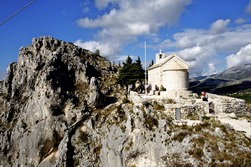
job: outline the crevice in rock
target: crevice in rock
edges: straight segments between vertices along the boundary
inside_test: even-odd
[[[101,76],[100,70],[99,72],[93,65],[91,65],[88,61],[87,63],[86,67],[87,65],[86,70],[86,75],[90,82],[91,80],[92,76],[93,77],[97,78]]]
[[[50,108],[52,112],[52,116],[59,116],[64,114],[63,110],[62,110],[61,106],[57,105],[52,105]]]
[[[8,68],[8,71],[7,76],[5,80],[4,85],[6,88],[8,93],[11,93],[12,89],[12,83],[14,76],[14,69],[16,65],[16,63],[11,63]]]
[[[56,164],[56,167],[67,166],[65,167],[70,167],[74,166],[74,158],[73,160],[74,153],[74,149],[75,149],[72,144],[71,139],[74,134],[75,134],[76,130],[83,122],[89,118],[91,114],[87,108],[85,108],[83,113],[82,114],[82,115],[77,121],[67,128],[66,132],[65,133],[64,137],[61,141],[59,145],[58,149],[60,152],[60,154]]]

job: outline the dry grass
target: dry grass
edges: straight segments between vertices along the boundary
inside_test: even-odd
[[[165,108],[163,104],[159,104],[158,102],[154,101],[153,104],[153,109],[159,111],[163,111]]]

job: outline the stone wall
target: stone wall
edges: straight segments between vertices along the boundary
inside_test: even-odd
[[[165,108],[163,112],[175,119],[175,111],[178,107],[181,111],[181,119],[190,119],[190,117],[196,118],[200,119],[201,117],[210,113],[216,115],[222,113],[233,113],[238,116],[242,116],[246,114],[246,104],[244,100],[225,96],[222,96],[214,94],[209,94],[208,92],[208,100],[207,102],[195,97],[183,98],[176,99],[174,98],[166,98],[162,96],[153,95],[149,96],[143,96],[141,97],[138,93],[134,92],[130,92],[129,100],[133,102],[134,104],[141,105],[143,101],[155,101],[159,103],[160,105],[164,105]]]
[[[228,97],[229,96],[224,96],[213,94],[208,93],[208,101],[212,103],[213,104],[213,108],[216,114],[217,113],[234,113],[240,115],[242,115],[246,113],[246,105],[245,100],[240,99],[236,98]]]
[[[192,96],[192,92],[190,91],[181,91],[169,90],[167,91],[162,91],[160,92],[160,96],[164,98],[172,98],[177,99],[175,98],[180,98],[184,97],[182,98],[188,98],[191,94]]]

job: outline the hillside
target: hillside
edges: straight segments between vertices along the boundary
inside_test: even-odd
[[[251,64],[243,64],[245,65],[240,65],[232,67],[214,76],[214,77],[218,79],[233,80],[241,80],[249,78],[251,79]]]
[[[218,74],[210,76],[204,77],[192,78],[190,81],[190,89],[194,91],[195,92],[207,91],[208,92],[220,94],[228,94],[251,91],[250,90],[251,86],[251,64],[246,64],[244,65],[232,67]]]
[[[248,166],[251,162],[251,148],[250,139],[242,132],[235,131],[229,124],[223,124],[214,117],[205,116],[204,107],[209,110],[208,103],[204,103],[197,97],[177,100],[171,99],[158,100],[154,99],[140,101],[127,99],[124,89],[117,85],[118,70],[115,65],[98,55],[69,43],[49,37],[41,37],[32,40],[32,44],[26,47],[22,47],[19,52],[18,61],[9,65],[6,79],[0,85],[0,166],[9,167],[13,166],[42,167],[85,167],[89,166],[120,167],[128,166],[132,167],[147,166],[151,167],[200,166]],[[242,117],[249,116],[245,111],[245,101],[232,98],[222,98],[226,112]],[[179,125],[173,118],[173,110],[166,106],[179,106],[184,107],[184,118],[196,119],[201,123],[189,125]],[[220,105],[215,105],[215,109],[219,108]],[[218,104],[220,100],[215,100]],[[222,109],[214,113],[221,112]]]

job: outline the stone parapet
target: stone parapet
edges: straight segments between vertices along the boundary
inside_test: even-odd
[[[246,111],[246,105],[245,100],[230,97],[207,93],[208,97],[208,101],[212,103],[213,105],[214,111],[217,113],[233,113],[241,115],[245,113]]]
[[[172,98],[177,99],[175,98],[180,98],[184,97],[182,98],[187,98],[192,95],[192,92],[190,91],[161,91],[160,94],[161,97],[166,98]]]

